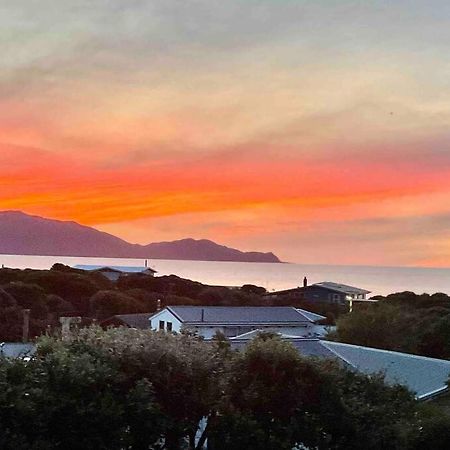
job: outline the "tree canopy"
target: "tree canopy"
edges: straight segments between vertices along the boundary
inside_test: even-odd
[[[444,359],[450,359],[450,299],[446,294],[419,295],[409,292],[404,292],[378,298],[378,302],[362,308],[355,308],[352,313],[341,316],[337,321],[337,331],[333,338],[342,342],[403,352]]]
[[[0,359],[0,448],[7,450],[76,449],[137,449],[198,450],[207,445],[210,450],[234,449],[239,450],[290,450],[295,447],[314,449],[360,449],[362,441],[368,450],[395,449],[419,449],[421,444],[430,438],[438,449],[450,443],[445,429],[449,422],[434,411],[424,410],[404,387],[385,385],[382,376],[366,377],[342,367],[331,361],[318,361],[303,357],[288,343],[273,335],[260,335],[241,352],[231,351],[227,341],[219,337],[211,342],[187,335],[118,328],[105,331],[95,326],[73,332],[65,342],[51,337],[40,338],[37,353],[28,361]]]

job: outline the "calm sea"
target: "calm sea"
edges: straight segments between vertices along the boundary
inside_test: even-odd
[[[218,262],[163,260],[149,260],[149,265],[158,271],[158,275],[174,274],[189,279],[212,285],[240,286],[244,284],[254,284],[262,286],[269,290],[286,289],[302,285],[303,276],[307,276],[309,283],[324,281],[333,281],[356,286],[370,290],[374,294],[385,294],[407,290],[419,293],[428,293],[443,292],[450,295],[450,269],[398,267],[344,266],[292,264]],[[0,255],[0,266],[19,268],[47,269],[57,262],[69,265],[82,264],[90,264],[136,266],[143,266],[145,262],[141,259],[120,259],[98,258],[66,257]]]

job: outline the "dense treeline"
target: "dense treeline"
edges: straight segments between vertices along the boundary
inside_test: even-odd
[[[445,294],[439,293],[431,295],[426,294],[418,295],[412,292],[403,292],[381,297],[374,297],[379,300],[376,304],[359,306],[352,313],[340,317],[337,322],[337,332],[332,338],[343,342],[391,350],[417,354],[437,358],[450,359],[450,297]]]
[[[377,304],[357,305],[351,314],[346,314],[334,305],[315,305],[287,299],[268,297],[264,288],[248,285],[233,289],[217,286],[209,286],[175,276],[148,277],[139,275],[122,277],[116,282],[112,282],[99,273],[90,273],[74,269],[57,263],[51,270],[36,270],[0,269],[0,315],[2,322],[0,329],[0,341],[16,341],[22,338],[22,309],[31,308],[30,336],[38,336],[59,326],[59,316],[64,315],[78,315],[84,317],[84,325],[94,320],[99,322],[113,315],[156,311],[158,299],[162,306],[170,304],[252,306],[288,305],[301,307],[328,316],[330,324],[337,315],[337,332],[331,338],[344,342],[417,354],[439,358],[450,359],[450,297],[444,294],[418,295],[411,292],[398,293],[383,297],[374,297],[379,300]]]
[[[66,341],[45,337],[40,340],[37,354],[28,361],[0,359],[0,448],[5,450],[100,449],[116,450],[129,449],[201,449],[206,443],[210,450],[290,450],[295,446],[313,449],[360,449],[362,445],[368,450],[394,449],[449,448],[449,418],[438,414],[431,407],[418,404],[410,393],[400,386],[387,387],[381,377],[366,377],[342,368],[330,361],[316,361],[304,358],[288,343],[269,335],[260,335],[241,353],[233,352],[226,341],[219,338],[212,344],[191,336],[120,328],[105,331],[92,327],[80,330]]]
[[[0,315],[2,322],[0,329],[0,340],[7,341],[21,340],[22,332],[22,309],[31,308],[30,336],[38,336],[47,330],[59,326],[58,318],[62,315],[76,315],[84,317],[87,324],[91,320],[101,321],[113,315],[156,311],[157,301],[161,300],[162,305],[237,305],[265,306],[286,304],[293,305],[290,300],[284,303],[278,299],[269,299],[263,296],[267,293],[264,288],[252,285],[245,285],[239,288],[231,289],[224,287],[206,285],[172,275],[157,277],[134,275],[122,277],[116,282],[112,282],[99,273],[89,273],[56,263],[51,270],[38,270],[0,269]],[[322,309],[317,310],[307,305],[311,311],[321,312]]]

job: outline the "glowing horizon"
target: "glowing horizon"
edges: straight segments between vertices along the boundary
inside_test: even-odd
[[[258,0],[221,2],[214,0],[182,3],[174,0],[111,2],[102,6],[79,0],[28,2],[22,0],[0,7],[0,34],[5,50],[0,73],[0,207],[90,225],[138,244],[186,237],[205,238],[245,250],[274,251],[282,260],[309,263],[450,266],[450,66],[448,62],[450,5],[441,0],[357,3],[353,1]]]

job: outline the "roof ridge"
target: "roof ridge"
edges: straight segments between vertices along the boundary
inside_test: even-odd
[[[381,349],[373,347],[369,347],[360,345],[346,343],[334,341],[324,341],[322,342],[326,343],[335,344],[344,346],[357,348],[366,350],[389,354],[400,355],[414,359],[441,362],[450,364],[450,360],[436,358],[419,355],[391,350]]]
[[[183,320],[172,308],[172,306],[166,306],[165,308],[171,313],[181,322],[183,322]],[[155,312],[155,316],[158,313],[162,311],[162,310]],[[176,304],[175,306],[177,306]]]
[[[311,318],[307,317],[308,316],[304,314],[300,309],[292,307],[295,309],[296,313],[303,317],[304,318],[311,323],[315,323]]]
[[[357,366],[349,361],[349,360],[340,354],[332,348],[331,348],[326,344],[329,342],[333,342],[331,341],[327,341],[319,339],[321,345],[322,345],[327,349],[334,354],[340,359],[342,360],[347,364],[355,369],[357,369]]]

